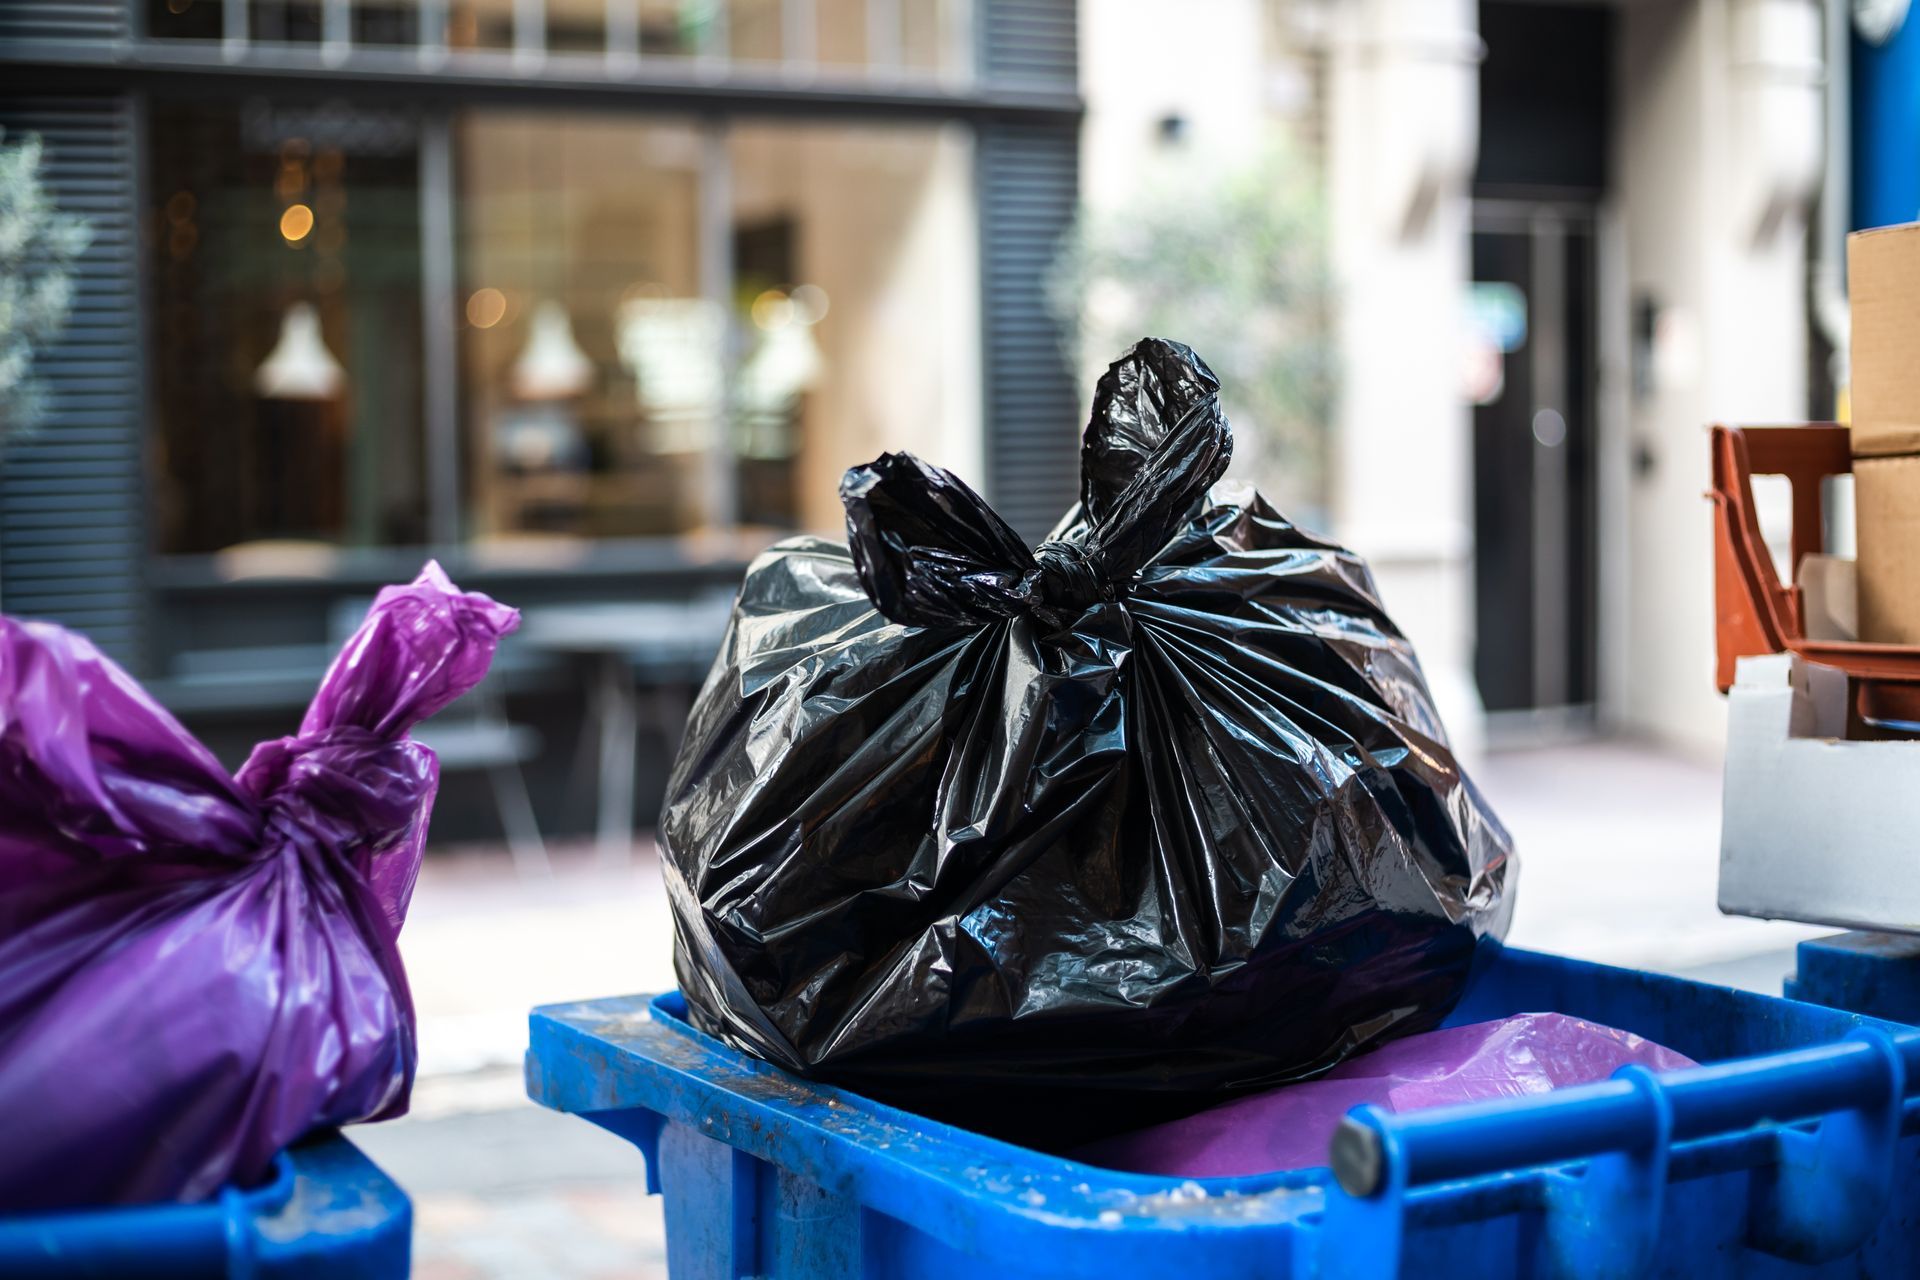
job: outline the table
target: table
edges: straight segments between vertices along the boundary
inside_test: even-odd
[[[639,695],[635,668],[645,673],[659,697],[659,714],[669,752],[675,750],[691,704],[690,688],[703,680],[724,634],[731,598],[718,596],[682,602],[616,602],[534,607],[524,611],[519,639],[532,648],[588,659],[595,666],[593,712],[598,727],[596,837],[601,861],[621,865],[630,857],[635,813],[634,774]]]

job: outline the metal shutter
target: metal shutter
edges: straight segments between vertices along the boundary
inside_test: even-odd
[[[25,39],[86,40],[124,40],[128,37],[131,6],[127,0],[0,0],[0,42]]]
[[[1074,124],[985,123],[979,137],[983,344],[989,500],[1030,543],[1045,535],[1077,496],[1081,396],[1044,296],[1045,279],[1059,241],[1074,216],[1078,192],[1078,129]]]
[[[0,606],[12,614],[50,619],[84,632],[119,662],[140,671],[145,597],[143,518],[136,157],[134,107],[122,97],[0,98],[0,123],[10,140],[34,132],[45,141],[44,175],[56,204],[89,220],[93,239],[78,264],[73,311],[65,333],[38,357],[34,370],[46,387],[46,416],[35,430],[8,443],[0,463]]]
[[[981,62],[985,80],[998,87],[1041,87],[1071,91],[1077,87],[1077,9],[1073,0],[983,0],[979,7]]]
[[[1067,112],[1053,118],[989,118],[980,125],[978,149],[988,496],[1000,513],[1030,542],[1043,537],[1077,496],[1081,395],[1045,301],[1045,278],[1061,238],[1071,224],[1078,201],[1078,113]],[[985,0],[978,6],[981,73],[987,91],[1047,89],[1071,95],[1077,87],[1077,10],[1072,0]]]

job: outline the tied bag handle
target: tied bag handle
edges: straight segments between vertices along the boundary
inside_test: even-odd
[[[235,779],[281,829],[347,859],[372,890],[392,931],[404,921],[422,858],[439,767],[431,750],[409,738],[411,729],[464,695],[485,677],[501,639],[518,627],[519,612],[480,593],[459,591],[436,562],[429,561],[412,584],[383,587],[362,623],[326,672],[296,735],[258,744]]]
[[[1167,339],[1147,338],[1131,347],[1099,380],[1082,449],[1082,506],[1088,523],[1084,531],[1030,550],[987,502],[955,475],[906,453],[890,453],[846,473],[841,488],[852,557],[864,588],[877,610],[896,624],[927,627],[976,627],[1027,614],[1056,631],[1090,608],[1119,599],[1143,566],[1171,539],[1231,460],[1232,434],[1219,404],[1219,381],[1190,348]]]

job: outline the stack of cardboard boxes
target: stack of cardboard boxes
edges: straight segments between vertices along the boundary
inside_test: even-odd
[[[1912,684],[1884,673],[1902,666],[1898,656],[1840,645],[1851,668],[1784,652],[1740,657],[1729,701],[1719,903],[1729,913],[1920,935],[1920,877],[1912,874],[1914,833],[1920,829],[1920,744],[1914,731]],[[1852,305],[1851,450],[1854,479],[1856,562],[1811,555],[1799,564],[1804,640],[1866,642],[1920,649],[1920,353],[1920,223],[1855,233],[1849,240],[1849,288]],[[1858,688],[1852,676],[1876,665],[1880,673]],[[1860,722],[1870,708],[1877,718],[1869,731]]]
[[[1848,239],[1849,283],[1852,309],[1851,448],[1855,481],[1858,636],[1859,640],[1920,646],[1920,500],[1920,223],[1857,232]]]

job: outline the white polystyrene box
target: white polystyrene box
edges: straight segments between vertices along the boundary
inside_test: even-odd
[[[1730,696],[1723,796],[1719,906],[1724,913],[1864,929],[1920,933],[1920,741],[1846,741],[1848,681],[1839,670],[1780,654],[1740,659]]]

